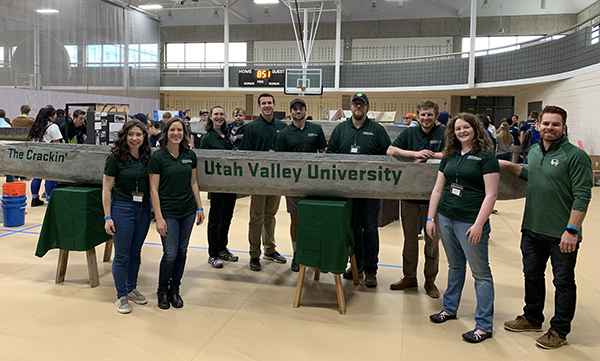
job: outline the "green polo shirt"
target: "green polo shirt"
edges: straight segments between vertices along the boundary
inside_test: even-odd
[[[163,218],[168,219],[173,219],[185,217],[195,212],[197,207],[193,192],[190,185],[192,169],[196,169],[197,165],[197,158],[195,154],[191,149],[185,150],[180,147],[180,153],[178,157],[174,158],[167,148],[158,151],[153,154],[148,165],[148,174],[160,174],[159,193],[160,205]]]
[[[391,145],[404,150],[413,151],[419,151],[427,149],[437,153],[442,152],[445,144],[444,139],[444,134],[447,127],[440,125],[434,125],[432,129],[427,133],[424,132],[421,126],[415,127],[410,127],[401,132]]]
[[[147,165],[132,156],[130,162],[120,162],[112,152],[106,159],[104,170],[105,175],[115,178],[114,185],[112,192],[112,198],[120,201],[133,202],[132,193],[136,191],[136,173],[138,176],[138,191],[144,193],[144,201],[148,200],[150,193],[148,175]]]
[[[231,143],[227,137],[221,137],[213,128],[209,132],[202,136],[201,141],[201,149],[211,149],[230,150],[234,148]]]
[[[337,125],[334,129],[329,140],[327,153],[343,153],[350,154],[351,146],[355,144],[360,146],[359,154],[386,155],[387,149],[391,142],[388,134],[382,126],[371,119],[367,118],[361,128],[357,129],[354,125],[351,117],[345,121]]]
[[[439,207],[438,212],[444,216],[457,221],[467,223],[474,223],[476,220],[485,196],[485,186],[483,176],[489,173],[499,173],[500,171],[498,162],[493,151],[490,151],[484,154],[480,151],[474,155],[469,153],[461,156],[459,151],[456,157],[449,158],[443,157],[440,163],[439,170],[443,173],[446,180]],[[459,171],[458,184],[463,187],[462,196],[459,197],[451,193],[451,184],[456,183],[456,164],[458,164]]]
[[[278,133],[286,127],[288,127],[286,123],[274,117],[273,121],[269,123],[261,116],[248,124],[245,129],[244,135],[239,150],[246,150],[267,151],[275,149],[275,144]]]
[[[305,125],[303,129],[297,128],[292,121],[292,123],[281,131],[277,137],[275,148],[275,151],[292,152],[302,152],[313,153],[318,152],[319,149],[325,149],[327,146],[326,138],[322,129],[320,126],[310,122],[305,122]]]

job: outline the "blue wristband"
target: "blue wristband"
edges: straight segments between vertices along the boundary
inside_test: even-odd
[[[434,222],[434,219],[432,218],[427,218],[427,221],[431,221]]]
[[[569,224],[568,223],[567,228],[572,229],[576,231],[579,231],[580,229],[580,228],[573,226]]]
[[[103,218],[106,220],[112,219],[112,217],[111,216],[107,216]]]
[[[197,208],[197,211],[203,211],[203,208]]]

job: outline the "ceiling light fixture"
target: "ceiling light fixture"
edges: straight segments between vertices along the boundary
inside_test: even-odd
[[[218,19],[220,17],[219,15],[218,8],[216,8],[215,7],[214,12],[212,16],[214,19]]]
[[[377,2],[378,1],[375,0],[371,1],[370,13],[371,12],[377,12],[378,10],[377,6]]]
[[[58,13],[59,11],[55,9],[37,9],[36,12],[41,13]]]
[[[270,14],[268,6],[265,6],[263,14],[263,17],[270,17]]]
[[[482,5],[482,9],[488,9],[490,8],[490,4],[489,4],[488,0],[484,0]]]
[[[546,9],[546,5],[547,1],[545,0],[541,0],[541,6],[540,4],[541,9],[545,10]]]
[[[173,20],[174,18],[171,11],[168,11],[167,19],[169,20]]]
[[[145,10],[158,10],[163,8],[162,5],[156,4],[151,4],[147,5],[140,5],[139,8]]]
[[[254,3],[257,4],[278,4],[279,2],[279,0],[254,0]]]

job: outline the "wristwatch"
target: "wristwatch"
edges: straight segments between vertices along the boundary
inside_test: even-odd
[[[576,235],[578,234],[578,230],[571,228],[566,228],[566,231],[571,234]]]

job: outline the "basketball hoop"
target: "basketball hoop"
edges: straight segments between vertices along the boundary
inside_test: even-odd
[[[305,86],[299,86],[297,87],[298,91],[298,95],[300,96],[304,96],[305,90],[308,88]]]

